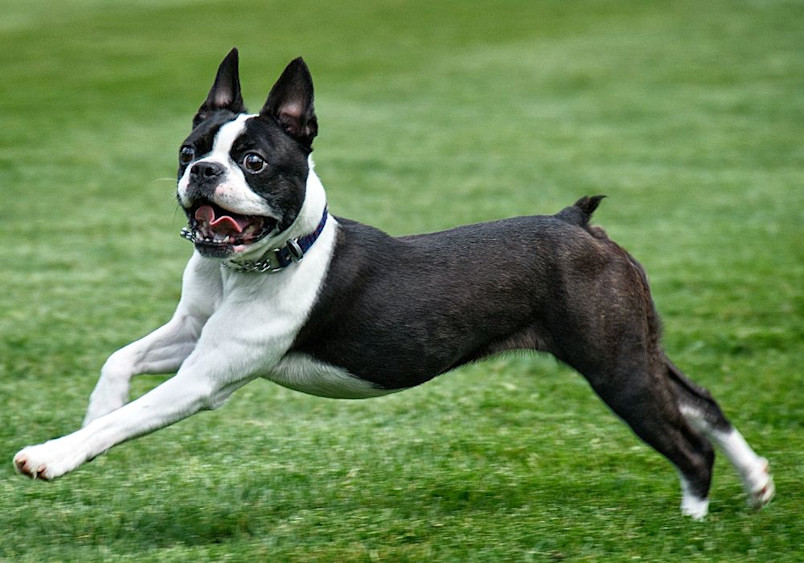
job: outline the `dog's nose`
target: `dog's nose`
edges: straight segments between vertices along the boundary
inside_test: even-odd
[[[192,181],[199,181],[203,182],[213,180],[223,175],[225,171],[224,167],[219,163],[208,161],[202,161],[194,164],[190,170],[190,177]]]

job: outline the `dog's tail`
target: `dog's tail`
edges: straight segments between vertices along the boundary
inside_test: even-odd
[[[604,195],[598,195],[594,196],[585,196],[577,201],[574,205],[566,208],[559,212],[556,217],[568,223],[576,225],[581,227],[586,228],[593,213],[597,208],[601,200],[607,196]]]

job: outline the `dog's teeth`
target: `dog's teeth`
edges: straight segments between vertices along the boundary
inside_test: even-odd
[[[229,243],[233,240],[231,236],[227,234],[214,233],[212,239],[211,237],[212,242],[219,244],[225,244]]]

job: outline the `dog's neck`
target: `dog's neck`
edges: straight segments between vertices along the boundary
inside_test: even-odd
[[[301,260],[305,252],[316,242],[328,219],[326,192],[314,169],[314,164],[311,157],[307,159],[309,170],[305,190],[305,199],[297,217],[287,230],[267,238],[254,245],[253,249],[238,256],[224,261],[223,266],[236,271],[256,273],[276,273]]]

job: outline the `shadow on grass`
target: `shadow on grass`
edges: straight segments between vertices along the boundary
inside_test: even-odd
[[[611,475],[611,483],[565,483],[560,474],[523,482],[494,476],[478,476],[468,481],[446,473],[441,479],[430,475],[418,481],[381,482],[377,479],[325,480],[312,475],[290,473],[253,477],[243,482],[226,484],[217,490],[207,490],[203,485],[189,482],[167,484],[153,497],[154,490],[131,494],[127,500],[114,502],[115,513],[104,513],[108,506],[97,496],[95,506],[87,507],[82,518],[51,523],[48,533],[53,537],[69,537],[84,547],[103,547],[119,554],[184,547],[199,548],[228,544],[256,543],[276,547],[304,545],[345,545],[356,542],[379,541],[391,545],[409,544],[457,533],[489,520],[508,521],[527,529],[541,522],[593,522],[633,508],[634,483],[626,476]],[[675,499],[665,498],[651,486],[644,504],[653,507],[645,510],[675,513]]]

